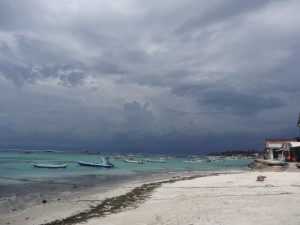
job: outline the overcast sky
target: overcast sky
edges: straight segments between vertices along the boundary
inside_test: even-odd
[[[300,108],[300,13],[300,0],[218,0],[214,1],[196,0],[116,0],[112,1],[90,0],[0,0],[0,147],[73,150],[124,151],[186,153],[204,153],[235,149],[263,149],[265,138],[297,137],[296,125]]]

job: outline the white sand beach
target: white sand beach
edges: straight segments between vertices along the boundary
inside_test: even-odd
[[[89,225],[103,224],[112,225],[122,225],[126,224],[135,225],[151,225],[157,224],[174,225],[189,224],[198,225],[202,224],[245,225],[259,224],[262,225],[291,224],[300,225],[300,173],[292,172],[268,172],[262,173],[250,172],[248,173],[223,175],[204,177],[186,181],[181,181],[171,184],[166,184],[156,190],[149,200],[138,208],[133,210],[129,210],[100,219],[94,219],[88,222]],[[258,175],[266,176],[265,180],[261,182],[256,181]]]
[[[292,225],[298,225],[300,220],[300,172],[244,172],[242,173],[223,174],[164,184],[160,187],[154,190],[153,194],[146,201],[134,209],[130,209],[114,214],[110,214],[104,217],[98,218],[93,218],[81,224],[94,225],[102,224],[111,225],[146,225],[163,224],[167,225],[186,224],[197,224],[250,225],[254,224],[267,225],[287,224]],[[70,215],[87,209],[96,202],[85,202],[78,199],[68,201],[43,204],[25,211],[1,217],[0,224],[15,224],[32,225],[41,224],[55,220],[64,218]],[[92,200],[101,200],[113,196],[117,196],[126,192],[130,189],[123,188],[110,191],[105,196],[93,195],[88,198]],[[265,176],[264,181],[257,181],[257,176]]]

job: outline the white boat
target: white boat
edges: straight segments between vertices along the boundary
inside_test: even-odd
[[[238,160],[238,157],[232,156],[228,156],[224,159],[229,160]]]
[[[192,159],[194,160],[184,161],[182,162],[187,163],[192,163],[190,164],[196,163],[200,163],[207,162],[205,160],[197,159]]]
[[[41,168],[49,168],[53,169],[58,168],[65,168],[69,165],[65,164],[54,164],[38,163],[31,163],[34,167]]]
[[[209,156],[208,159],[210,162],[224,162],[225,160],[225,158],[216,156],[217,157]]]
[[[124,159],[123,158],[123,162],[127,163],[131,163],[142,164],[144,163],[144,160],[139,160],[141,161],[136,160]]]
[[[159,159],[159,160],[146,159],[145,161],[147,162],[160,163],[166,163],[166,161],[164,160]]]

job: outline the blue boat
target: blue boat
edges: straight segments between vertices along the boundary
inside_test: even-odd
[[[82,166],[96,167],[109,168],[113,168],[115,167],[112,163],[108,161],[108,156],[105,160],[102,156],[101,159],[102,157],[102,163],[100,162],[94,162],[78,161],[74,161],[77,163]]]

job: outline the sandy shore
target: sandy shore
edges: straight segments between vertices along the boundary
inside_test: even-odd
[[[226,225],[239,224],[256,224],[269,225],[283,224],[298,225],[300,220],[300,211],[298,207],[300,206],[300,173],[296,172],[244,172],[242,173],[225,174],[198,178],[191,180],[178,181],[173,183],[164,183],[158,186],[144,202],[131,209],[126,209],[120,212],[90,219],[80,224],[96,225],[100,224],[115,225],[128,225],[173,224],[222,224]],[[124,187],[112,190],[100,195],[85,196],[85,199],[78,198],[71,201],[55,202],[40,205],[22,212],[9,215],[0,218],[0,224],[21,224],[25,225],[30,224],[34,225],[46,223],[58,219],[62,219],[74,214],[87,210],[91,206],[95,206],[101,202],[106,198],[122,195],[140,185],[137,183],[132,186]],[[265,176],[264,181],[257,181],[257,176]]]
[[[198,178],[194,180],[182,181],[170,184],[165,184],[156,190],[149,200],[136,209],[126,211],[99,219],[92,219],[86,224],[93,225],[99,224],[116,225],[122,225],[126,224],[135,225],[166,224],[164,225],[199,224],[225,224],[231,225],[235,224],[239,225],[243,224],[247,225],[254,224],[266,225],[287,224],[299,224],[300,218],[300,173],[290,172],[266,172],[262,173],[248,172],[249,173],[223,175]],[[259,175],[267,177],[262,181],[256,181]]]

